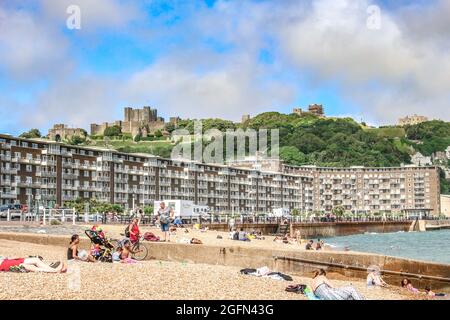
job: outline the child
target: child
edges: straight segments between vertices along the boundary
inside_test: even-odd
[[[91,247],[90,255],[94,257],[97,261],[101,255],[100,246],[99,244],[96,244]]]

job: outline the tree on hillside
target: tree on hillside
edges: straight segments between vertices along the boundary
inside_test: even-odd
[[[285,147],[281,147],[279,153],[282,160],[288,163],[299,166],[305,163],[306,163],[307,160],[304,154],[298,150],[299,149],[293,146],[283,146]]]
[[[22,138],[41,138],[41,134],[39,130],[40,129],[33,128],[35,129],[31,129],[27,132],[22,133],[20,136]]]
[[[120,136],[122,132],[121,131],[121,127],[116,125],[109,127],[105,129],[103,135],[107,137],[109,137]]]

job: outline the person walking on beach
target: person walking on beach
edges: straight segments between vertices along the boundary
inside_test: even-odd
[[[167,241],[167,235],[169,231],[170,222],[173,217],[173,211],[170,207],[166,207],[165,203],[161,201],[160,206],[158,210],[158,217],[161,228],[161,231],[164,232],[164,241],[166,241],[170,242],[170,232],[169,234],[169,238]]]
[[[129,232],[129,238],[132,244],[136,243],[138,240],[140,236],[139,221],[139,219],[138,218],[134,218],[128,228]]]

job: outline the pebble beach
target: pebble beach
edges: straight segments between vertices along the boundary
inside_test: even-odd
[[[81,299],[85,300],[118,299],[159,299],[178,300],[211,299],[215,300],[226,299],[236,300],[245,299],[268,300],[306,300],[303,295],[285,292],[285,288],[288,284],[297,283],[309,284],[311,279],[294,276],[294,282],[288,282],[239,274],[240,268],[178,262],[156,261],[146,261],[131,265],[100,263],[71,263],[67,274],[7,273],[0,273],[0,299]],[[32,244],[5,240],[0,240],[0,251],[3,256],[25,256],[39,254],[48,262],[65,259],[66,248]],[[398,288],[367,290],[363,281],[353,279],[351,283],[368,299],[404,299],[408,297],[401,293]],[[349,281],[335,280],[336,285],[347,285]]]

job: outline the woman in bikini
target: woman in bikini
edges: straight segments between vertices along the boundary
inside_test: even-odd
[[[0,258],[0,271],[9,271],[15,267],[21,267],[29,272],[35,272],[56,273],[63,273],[67,271],[67,267],[61,262],[56,263],[53,267],[46,264],[40,259],[36,257],[32,257],[28,258]]]
[[[73,261],[73,260],[89,262],[94,262],[96,261],[94,257],[86,253],[85,254],[84,256],[80,253],[78,249],[79,243],[80,242],[79,235],[72,235],[69,247],[67,251],[67,257],[68,261]]]

